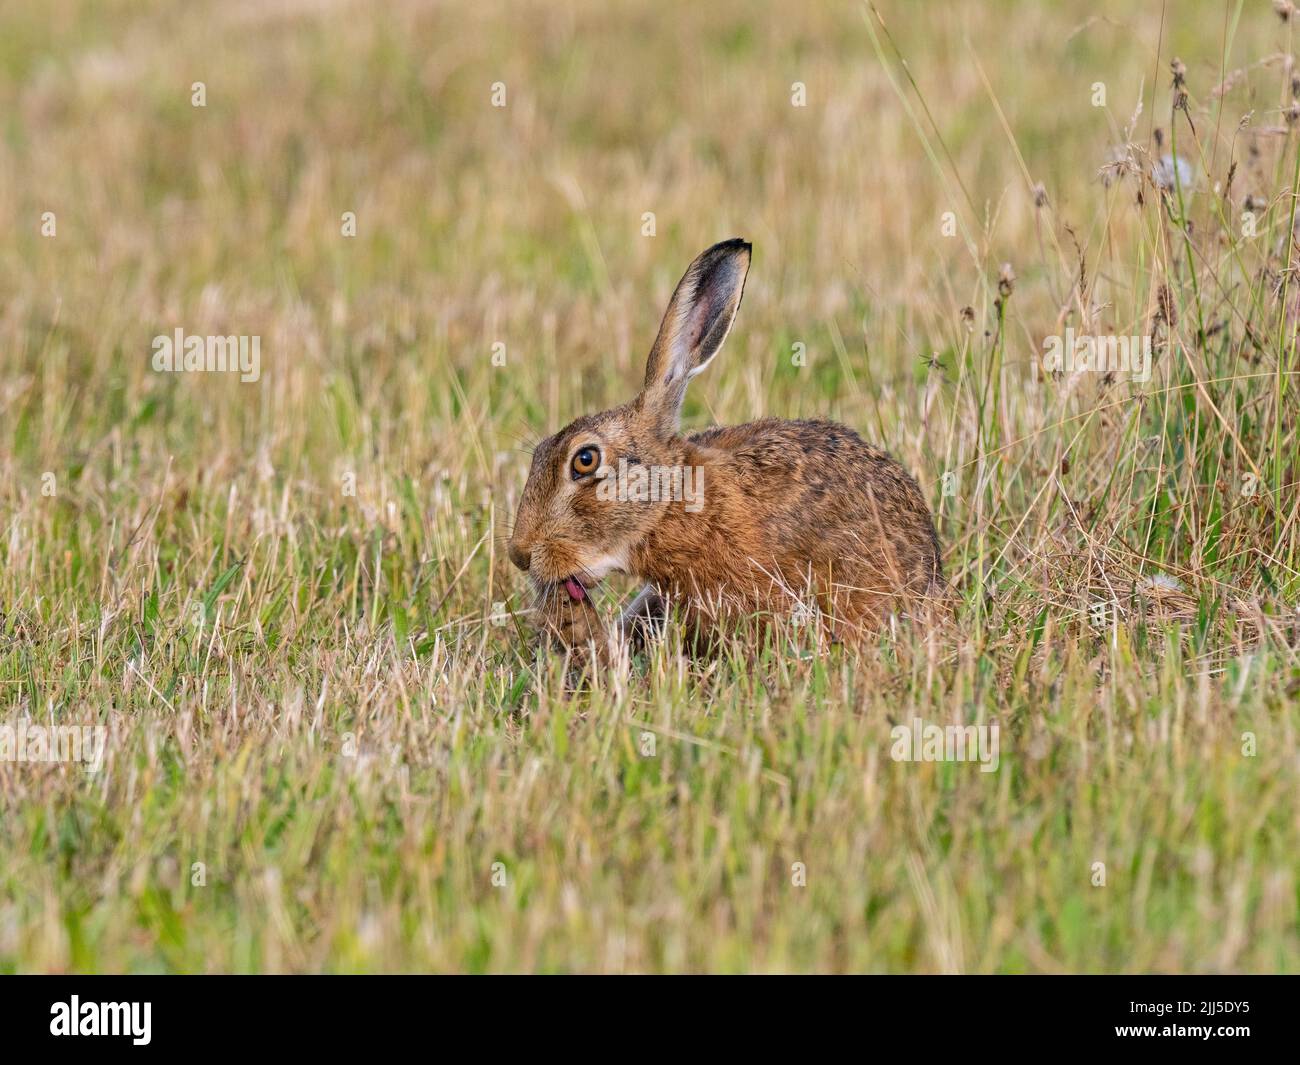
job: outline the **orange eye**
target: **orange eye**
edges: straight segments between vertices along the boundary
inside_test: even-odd
[[[593,447],[584,447],[574,454],[571,466],[573,477],[577,479],[595,472],[600,464],[600,453],[598,449]]]

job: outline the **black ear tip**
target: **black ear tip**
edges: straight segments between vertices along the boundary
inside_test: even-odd
[[[752,244],[744,238],[736,237],[715,244],[702,253],[701,257],[719,258],[738,253],[749,254],[752,248]]]
[[[705,269],[710,270],[741,258],[748,263],[752,256],[752,244],[743,238],[738,237],[722,241],[712,246],[699,256],[698,265]]]

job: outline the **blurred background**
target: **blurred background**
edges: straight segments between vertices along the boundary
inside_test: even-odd
[[[1025,361],[1034,330],[1055,326],[1067,289],[1046,284],[1075,258],[1060,224],[1104,257],[1109,229],[1137,223],[1122,198],[1103,195],[1101,172],[1127,138],[1145,146],[1169,118],[1171,58],[1181,56],[1209,127],[1206,156],[1236,154],[1236,191],[1255,192],[1250,165],[1291,102],[1278,55],[1292,32],[1267,4],[978,3],[920,13],[909,3],[860,4],[355,3],[301,0],[170,4],[49,2],[6,4],[0,71],[0,202],[8,424],[61,420],[57,446],[91,446],[106,414],[123,421],[154,407],[184,435],[200,424],[214,434],[211,462],[235,462],[253,438],[287,461],[320,459],[338,445],[319,398],[323,389],[361,407],[372,394],[424,421],[452,422],[465,394],[491,404],[493,417],[541,429],[624,396],[637,374],[670,288],[695,253],[719,238],[746,235],[757,254],[742,325],[709,387],[690,398],[729,418],[814,412],[917,377],[919,361],[961,343],[960,308],[972,304],[985,326],[999,265],[1010,261],[1020,278],[1009,361]],[[196,333],[260,333],[268,380],[254,389],[156,378],[147,373],[150,338],[179,324]],[[371,447],[424,447],[418,459],[459,466],[464,436],[356,426]],[[10,452],[35,459],[41,427],[27,424]],[[872,408],[887,433],[915,431],[915,412],[895,431],[896,408]],[[784,357],[797,339],[812,353],[802,378]],[[491,345],[506,343],[510,373],[491,375]],[[1146,294],[1115,300],[1114,318],[1131,320]],[[1248,68],[1221,99],[1210,94],[1237,67]],[[41,235],[44,212],[57,215],[57,239]],[[357,236],[341,237],[343,213],[351,211]],[[206,106],[192,106],[194,83],[205,86]],[[59,415],[39,401],[57,387]],[[954,213],[956,236],[944,235],[944,212]],[[1034,206],[1039,183],[1051,213]],[[507,106],[492,106],[500,82]]]

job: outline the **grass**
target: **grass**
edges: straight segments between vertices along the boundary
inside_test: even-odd
[[[1291,274],[1300,137],[1293,73],[1294,28],[1264,3],[963,4],[939,16],[906,3],[619,5],[50,3],[5,11],[0,55],[0,719],[105,725],[110,737],[102,770],[0,762],[0,971],[1294,971],[1299,968],[1297,354],[1300,289]],[[859,650],[820,651],[797,632],[693,662],[672,635],[626,675],[568,697],[561,663],[532,655],[504,540],[527,469],[527,442],[631,394],[672,284],[698,250],[734,234],[754,241],[754,264],[735,332],[686,401],[687,426],[778,416],[836,416],[900,457],[932,499],[959,608],[954,630],[929,645],[900,629]],[[262,378],[152,372],[150,340],[175,330],[261,336]],[[1154,337],[1152,378],[1038,372],[1045,338],[1065,331]],[[889,728],[912,719],[999,725],[1001,766],[893,762]],[[1168,152],[1190,167],[1164,190],[1150,176]],[[615,584],[599,605],[611,614],[634,588]]]

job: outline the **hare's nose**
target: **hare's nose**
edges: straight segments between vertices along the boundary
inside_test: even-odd
[[[513,564],[522,571],[528,573],[530,566],[531,554],[530,550],[522,547],[512,540],[508,545],[507,551],[510,559]]]

